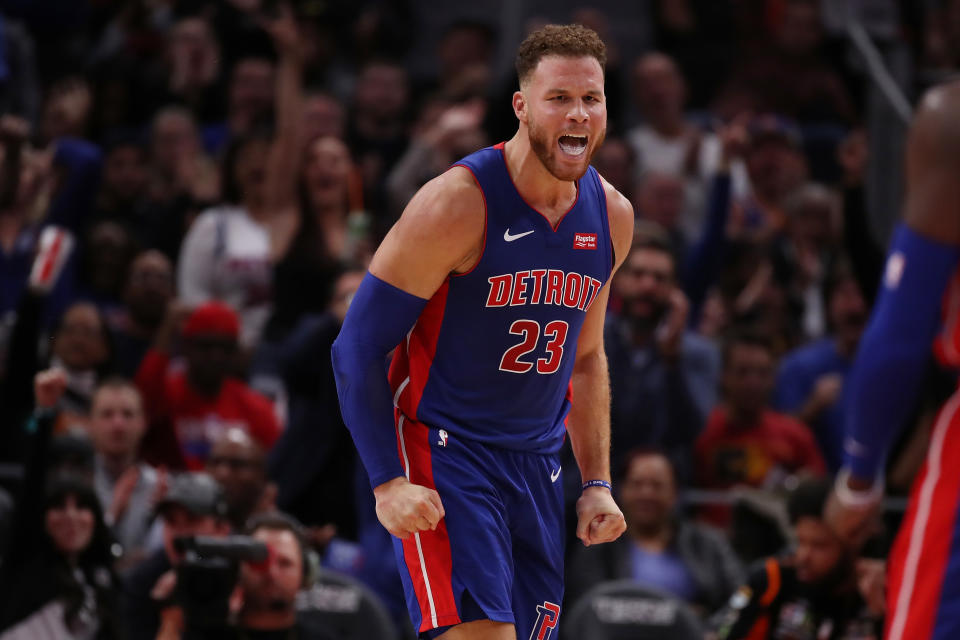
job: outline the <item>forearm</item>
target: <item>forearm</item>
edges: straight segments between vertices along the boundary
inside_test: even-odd
[[[930,348],[940,324],[941,298],[960,257],[960,249],[931,241],[901,226],[894,239],[889,267],[869,324],[861,341],[857,357],[850,375],[850,403],[844,452],[844,464],[857,477],[864,480],[873,479],[882,469],[889,449],[918,398],[924,371],[930,356]]]
[[[389,351],[401,343],[410,327],[414,325],[426,302],[383,281],[368,273],[362,282],[349,309],[341,330],[330,351],[343,420],[352,436],[373,488],[388,481],[404,475],[397,451],[397,440],[394,416],[393,394],[388,381],[385,358]],[[383,314],[384,308],[393,310],[387,315]]]
[[[606,355],[601,349],[594,353],[580,358],[575,365],[571,381],[573,389],[573,402],[568,416],[567,427],[574,455],[577,461],[583,480],[601,480],[610,481],[610,389]]]
[[[300,143],[302,135],[303,108],[302,75],[302,65],[298,57],[288,53],[282,57],[278,68],[276,105],[277,121],[276,132],[268,160],[267,175],[268,197],[272,206],[281,207],[291,203],[295,196],[297,178],[300,161]]]

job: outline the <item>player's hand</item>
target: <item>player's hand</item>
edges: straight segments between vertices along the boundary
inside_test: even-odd
[[[825,509],[824,517],[826,522],[838,537],[851,549],[858,550],[862,547],[866,540],[879,531],[880,523],[881,504],[879,499],[863,505],[855,505],[845,504],[837,495],[835,488],[828,499]],[[851,490],[862,491],[866,487],[850,486]]]
[[[578,520],[576,536],[587,546],[614,541],[626,530],[625,518],[613,498],[609,490],[602,487],[588,487],[583,492],[576,505]]]
[[[405,478],[399,477],[377,486],[374,490],[376,501],[376,513],[379,521],[389,533],[399,538],[404,539],[419,531],[434,530],[445,514],[439,495],[435,490],[411,483]]]

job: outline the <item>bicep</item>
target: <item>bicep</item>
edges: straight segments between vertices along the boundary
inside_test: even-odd
[[[406,292],[424,299],[430,299],[448,276],[476,259],[482,246],[484,229],[484,203],[481,193],[465,169],[455,167],[426,185],[417,193],[379,247],[370,265],[370,272],[380,279]]]

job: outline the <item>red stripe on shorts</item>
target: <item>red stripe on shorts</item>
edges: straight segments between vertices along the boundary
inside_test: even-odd
[[[452,554],[445,519],[441,519],[435,530],[421,531],[402,541],[405,564],[412,581],[421,613],[421,624],[418,632],[460,623],[452,586]],[[399,414],[398,423],[398,433],[406,474],[411,483],[435,489],[432,466],[432,458],[428,428]]]

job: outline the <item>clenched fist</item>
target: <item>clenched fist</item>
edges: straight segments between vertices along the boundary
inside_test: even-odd
[[[376,514],[381,524],[394,536],[404,539],[419,531],[434,530],[445,514],[439,495],[435,490],[411,483],[405,478],[399,477],[377,486],[374,490],[376,501]]]
[[[583,492],[576,505],[576,509],[578,517],[577,536],[583,542],[585,546],[614,541],[626,530],[625,518],[613,498],[609,490],[601,487],[588,487]]]

